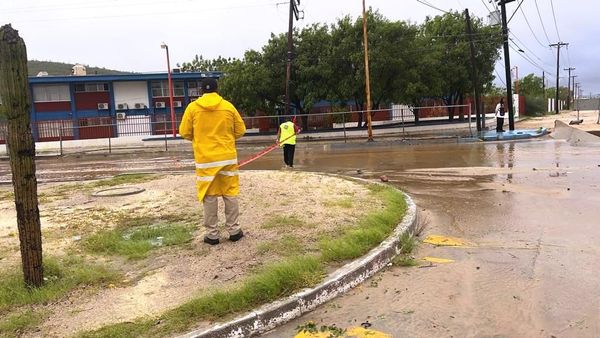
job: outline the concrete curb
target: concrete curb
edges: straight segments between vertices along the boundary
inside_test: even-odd
[[[392,235],[367,254],[359,259],[349,263],[334,272],[322,283],[311,289],[306,289],[284,299],[263,306],[250,313],[235,319],[229,322],[216,325],[209,329],[193,331],[181,336],[181,338],[237,338],[254,336],[270,330],[314,309],[318,306],[344,293],[363,282],[390,263],[391,259],[400,252],[400,238],[403,233],[413,229],[417,222],[417,215],[416,206],[412,199],[407,194],[403,193],[407,204],[407,209],[404,219],[397,226]]]

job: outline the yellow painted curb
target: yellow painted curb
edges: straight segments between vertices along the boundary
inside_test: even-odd
[[[423,242],[435,245],[442,246],[465,246],[470,245],[467,241],[459,238],[452,237],[440,235],[429,235]]]
[[[439,264],[447,263],[451,263],[455,261],[451,259],[440,258],[432,257],[426,256],[428,257],[423,257],[422,260],[425,261],[435,263],[441,263]]]
[[[392,335],[379,331],[374,330],[366,329],[362,327],[353,327],[346,330],[346,332],[343,337],[362,338],[392,338]],[[302,332],[295,335],[294,338],[330,338],[333,332],[327,331],[322,332],[318,332],[312,333],[306,332]]]

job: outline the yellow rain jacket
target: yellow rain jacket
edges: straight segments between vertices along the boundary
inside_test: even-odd
[[[239,183],[237,155],[235,140],[243,136],[246,131],[244,122],[235,107],[229,102],[216,93],[207,93],[188,105],[184,113],[179,129],[180,135],[185,139],[192,141],[196,170],[196,183],[198,199],[202,202],[205,195],[228,196],[237,196],[239,192]]]

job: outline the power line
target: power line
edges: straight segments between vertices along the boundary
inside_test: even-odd
[[[560,37],[559,31],[556,18],[554,9],[553,0],[550,0],[552,10],[553,20],[554,18],[554,23],[556,30],[558,38],[559,41],[563,40]]]
[[[536,8],[541,25],[542,25],[543,31],[547,39],[549,45],[551,42],[548,35],[543,22],[540,11],[538,5],[537,0],[534,0],[536,7]]]
[[[532,50],[528,48],[526,44],[518,38],[511,30],[509,33],[511,35],[527,50],[536,58],[541,62],[543,63],[543,60],[536,55]],[[511,39],[513,38],[509,38],[515,45],[517,44]]]
[[[541,42],[538,38],[531,26],[522,8],[520,8],[520,10],[526,22],[526,23],[535,39],[542,47],[546,48],[547,46],[542,43]]]
[[[496,69],[494,67],[494,70],[497,76],[497,79],[500,80],[503,85],[506,86],[506,83],[502,78]]]
[[[510,48],[517,52],[518,55],[525,60],[535,67],[550,74],[551,73],[547,71],[542,67],[529,58],[526,54],[521,52],[512,45],[510,45]]]
[[[418,2],[422,4],[437,10],[443,12],[447,14],[450,14],[450,12],[446,11],[435,6],[434,6],[426,1],[424,0],[415,0]]]
[[[491,14],[491,11],[487,5],[485,1],[486,0],[481,0],[481,1],[489,13]]]
[[[521,2],[520,2],[515,10],[507,22],[508,23],[510,22],[516,13],[519,8],[520,8],[524,1],[525,0],[521,0]]]

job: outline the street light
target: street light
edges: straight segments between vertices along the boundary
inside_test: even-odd
[[[162,41],[161,48],[166,50],[166,54],[168,71],[168,83],[169,89],[170,105],[171,119],[173,138],[176,138],[176,132],[175,115],[173,101],[174,92],[173,91],[173,85],[171,71],[169,53],[168,45],[167,45],[163,42]]]

